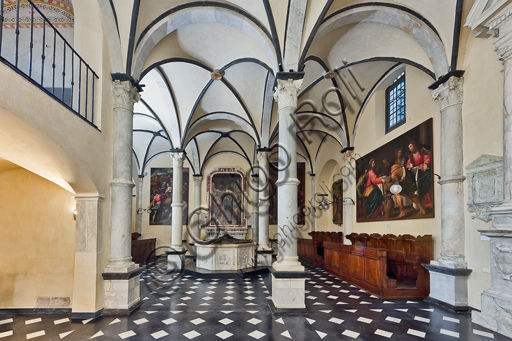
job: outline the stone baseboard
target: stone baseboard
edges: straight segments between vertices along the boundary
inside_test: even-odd
[[[485,327],[508,337],[512,338],[512,315],[510,312],[510,308],[512,305],[512,296],[503,293],[495,291],[491,289],[482,293],[482,312],[472,311],[472,322]]]

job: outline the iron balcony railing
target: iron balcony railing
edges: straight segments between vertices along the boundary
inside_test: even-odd
[[[32,0],[0,0],[0,60],[12,68],[94,127],[98,129],[95,123],[94,110],[95,81],[99,77],[77,52],[73,48],[68,40],[73,39],[72,30],[67,31],[68,41],[46,17]],[[4,15],[4,2],[15,7],[15,24],[7,27]],[[29,10],[29,22],[20,22],[20,9]],[[35,13],[38,19],[42,18],[42,23],[34,23]]]

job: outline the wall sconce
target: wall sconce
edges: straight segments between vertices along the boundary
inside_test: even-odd
[[[73,214],[73,218],[76,222],[77,216],[77,211],[78,210],[74,209]]]

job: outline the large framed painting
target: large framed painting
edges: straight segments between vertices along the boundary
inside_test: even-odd
[[[216,168],[208,175],[207,180],[208,203],[209,207],[208,216],[208,226],[213,227],[246,227],[246,218],[244,213],[245,207],[246,178],[245,173],[236,167],[232,168]]]
[[[277,225],[278,213],[278,196],[276,182],[278,179],[278,163],[269,163],[269,186],[270,184],[269,193],[270,200],[269,213],[269,225]],[[298,188],[297,210],[298,216],[298,225],[305,225],[305,214],[303,209],[305,206],[305,183],[306,165],[302,162],[297,162],[297,177],[300,182]]]
[[[151,210],[150,217],[150,225],[171,225],[172,221],[172,210],[173,176],[173,168],[151,168],[150,199],[150,206]],[[189,168],[183,168],[183,192],[182,196],[183,204],[183,224],[188,225],[188,213],[189,191]]]
[[[342,225],[343,221],[343,183],[342,179],[337,181],[332,184],[332,206],[333,218],[332,220],[333,224]]]
[[[357,194],[357,221],[362,222],[430,218],[434,218],[434,190],[433,171],[434,165],[432,119],[431,118],[379,148],[360,158],[356,162]],[[398,193],[393,194],[390,187],[394,184],[393,191],[400,189]]]

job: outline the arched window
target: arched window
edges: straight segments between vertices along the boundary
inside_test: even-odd
[[[386,133],[391,131],[400,126],[406,122],[406,102],[405,79],[405,72],[400,74],[386,90]]]

